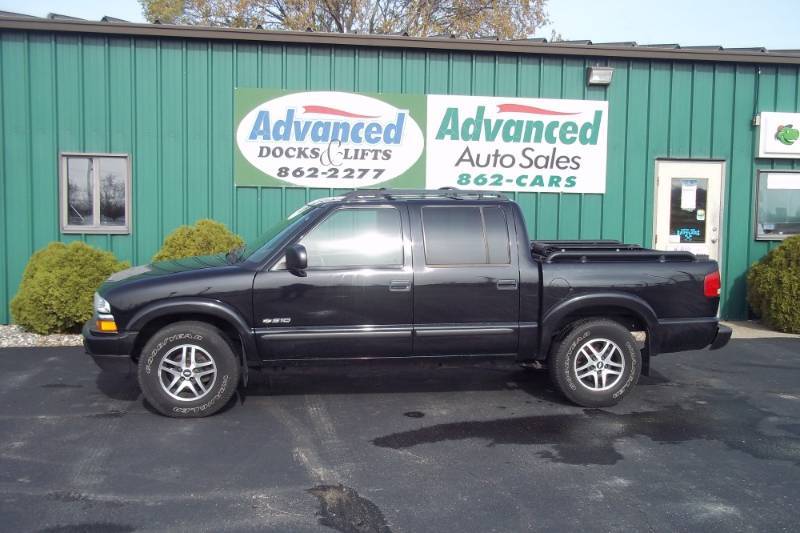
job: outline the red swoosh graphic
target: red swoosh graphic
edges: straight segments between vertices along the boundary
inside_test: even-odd
[[[378,118],[378,116],[371,116],[352,113],[343,110],[325,106],[313,105],[309,105],[307,106],[302,106],[305,113],[309,113],[326,114],[351,118]]]
[[[519,104],[508,103],[498,105],[498,112],[515,112],[535,114],[546,115],[576,115],[581,113],[560,112],[531,106]]]

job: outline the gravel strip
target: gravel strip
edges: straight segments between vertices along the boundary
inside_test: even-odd
[[[17,347],[67,346],[82,346],[82,337],[78,334],[61,334],[41,335],[29,332],[16,325],[0,325],[0,348]]]

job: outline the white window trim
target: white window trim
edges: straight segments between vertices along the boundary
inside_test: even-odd
[[[131,207],[131,181],[132,171],[130,154],[122,153],[74,152],[60,152],[59,157],[59,166],[60,170],[59,181],[60,228],[62,233],[69,234],[130,234],[132,212]],[[125,193],[125,226],[111,226],[99,224],[100,210],[100,182],[98,174],[99,165],[93,165],[93,213],[95,225],[69,225],[68,220],[68,212],[67,161],[69,157],[98,158],[124,158],[126,162]]]

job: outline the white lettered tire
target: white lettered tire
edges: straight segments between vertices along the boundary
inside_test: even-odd
[[[166,416],[183,418],[202,417],[214,414],[227,404],[237,388],[240,370],[237,358],[223,334],[215,327],[204,322],[186,321],[172,324],[158,331],[145,345],[140,356],[138,366],[138,379],[143,395],[152,407]]]
[[[605,407],[617,404],[633,387],[637,382],[641,371],[641,353],[635,340],[627,329],[615,321],[604,319],[590,319],[576,322],[561,340],[555,343],[551,349],[548,366],[551,380],[558,390],[571,401],[583,407]]]

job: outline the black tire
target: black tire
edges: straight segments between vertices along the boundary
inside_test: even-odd
[[[238,385],[240,369],[236,355],[224,336],[216,327],[202,322],[187,321],[171,324],[158,331],[144,346],[138,364],[138,380],[145,399],[160,413],[169,417],[184,418],[204,417],[216,413],[229,402]],[[165,389],[175,378],[180,379],[170,393]],[[174,359],[181,361],[182,354],[184,364],[193,368],[175,365]]]
[[[584,407],[605,407],[615,405],[627,394],[638,381],[641,370],[641,353],[635,340],[628,330],[616,322],[604,319],[590,319],[574,323],[563,338],[552,346],[548,362],[550,378],[555,387],[572,402]],[[604,362],[598,359],[592,349],[598,349],[608,345],[610,359]],[[615,345],[619,350],[614,352],[612,344],[606,345],[607,341]],[[590,354],[595,359],[590,359],[586,354]],[[610,373],[619,371],[618,376]]]

